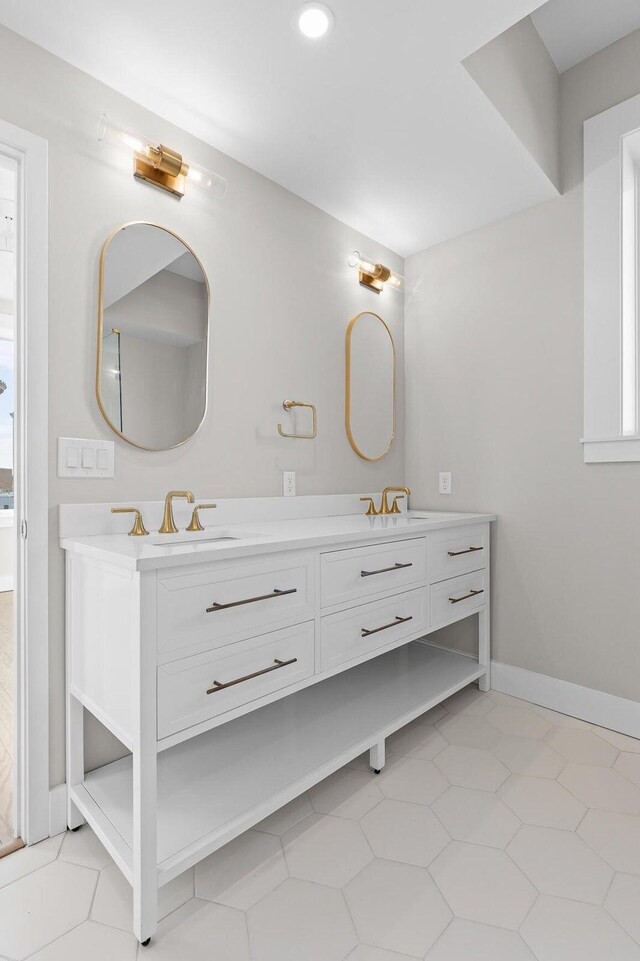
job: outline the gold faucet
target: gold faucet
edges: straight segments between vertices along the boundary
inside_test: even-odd
[[[194,504],[194,495],[189,491],[170,491],[166,496],[165,501],[164,514],[162,523],[159,529],[158,533],[162,534],[177,533],[178,529],[174,521],[172,503],[173,499],[177,497],[184,498],[191,504]]]
[[[132,528],[129,532],[129,536],[141,536],[148,535],[149,531],[145,528],[141,512],[138,508],[132,507],[119,507],[115,508],[111,508],[111,512],[115,514],[126,513],[135,513],[135,518],[134,523]]]
[[[374,501],[371,496],[364,496],[359,498],[362,502],[368,502],[367,516],[372,516],[396,514],[400,514],[400,509],[398,505],[398,499],[410,495],[410,489],[407,487],[388,487],[383,490],[380,509],[376,509]],[[389,507],[388,496],[391,493],[396,493],[396,497],[394,497],[391,507]]]
[[[209,509],[213,509],[218,506],[215,504],[199,504],[194,506],[190,523],[186,528],[186,531],[193,532],[197,532],[205,530],[200,521],[199,514],[199,510]]]
[[[379,512],[381,515],[398,514],[400,513],[400,509],[398,505],[398,496],[410,496],[410,488],[406,487],[388,487],[383,490],[381,507]],[[392,506],[389,508],[388,499],[388,495],[391,493],[397,493],[397,496],[393,498]]]

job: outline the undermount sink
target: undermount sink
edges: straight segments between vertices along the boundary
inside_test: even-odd
[[[144,546],[165,548],[184,547],[210,546],[217,543],[236,541],[236,542],[254,538],[257,536],[246,532],[232,534],[224,530],[219,531],[203,532],[189,534],[181,532],[177,534],[157,535],[146,540]]]
[[[415,521],[424,522],[425,520],[432,521],[456,520],[463,516],[461,513],[451,512],[417,511],[411,510],[406,516],[407,522]]]

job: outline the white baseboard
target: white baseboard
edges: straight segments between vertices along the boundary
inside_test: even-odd
[[[640,702],[629,700],[555,678],[535,673],[492,660],[491,687],[495,690],[586,721],[599,726],[640,739]]]
[[[51,837],[61,834],[67,830],[67,812],[66,807],[67,797],[66,784],[64,783],[51,789],[49,793],[49,832]]]
[[[13,591],[14,587],[14,579],[13,575],[5,575],[0,577],[0,592],[4,592]]]

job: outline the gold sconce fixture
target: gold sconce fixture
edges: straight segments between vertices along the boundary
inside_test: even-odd
[[[187,183],[220,199],[226,195],[227,183],[225,178],[201,166],[186,162],[180,153],[171,148],[134,133],[119,128],[110,122],[106,114],[102,114],[98,122],[97,138],[100,143],[109,143],[131,151],[133,158],[133,174],[136,179],[144,181],[169,192],[181,199],[184,195]]]
[[[404,278],[386,265],[376,262],[372,259],[361,255],[359,251],[355,251],[348,257],[348,265],[353,268],[357,268],[359,273],[359,283],[366,288],[380,294],[387,282],[394,290],[402,287]]]

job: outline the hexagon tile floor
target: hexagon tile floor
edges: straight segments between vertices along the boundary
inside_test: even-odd
[[[88,826],[0,859],[0,959],[53,961],[161,961],[487,961],[640,961],[640,742],[493,692],[485,695],[470,687],[388,740],[388,767],[376,778],[361,757],[160,891],[161,925],[149,948],[140,948],[131,933],[131,891]]]

